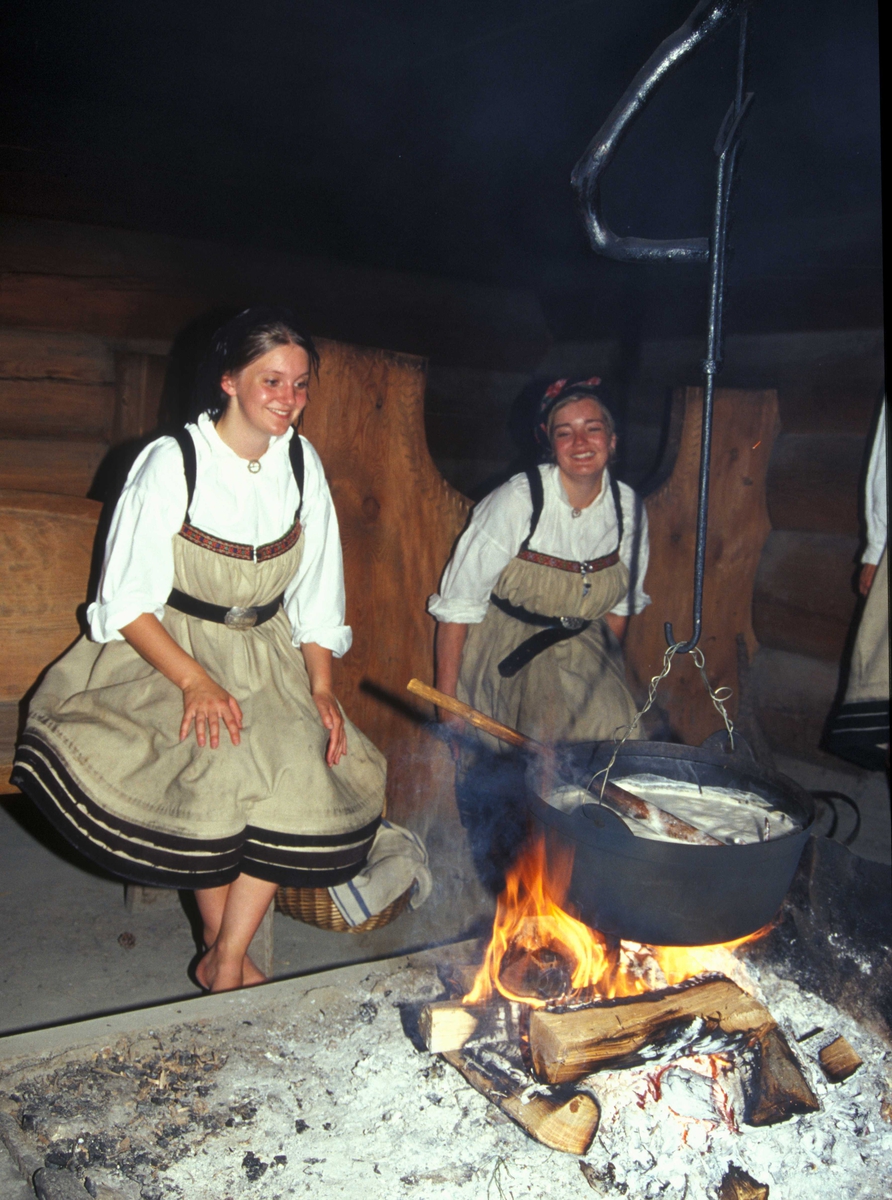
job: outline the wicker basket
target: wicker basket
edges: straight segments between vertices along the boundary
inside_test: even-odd
[[[326,930],[356,934],[368,932],[381,928],[396,919],[408,906],[411,894],[411,887],[379,913],[371,916],[359,925],[351,926],[344,919],[325,888],[302,888],[278,887],[276,894],[276,909],[293,918]]]

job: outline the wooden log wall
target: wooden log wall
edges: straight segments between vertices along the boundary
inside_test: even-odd
[[[817,758],[823,728],[834,697],[858,605],[856,583],[861,536],[859,510],[867,448],[866,442],[878,398],[874,387],[855,380],[852,386],[784,388],[779,395],[782,432],[775,443],[767,478],[768,511],[772,526],[759,565],[753,600],[753,628],[761,648],[753,665],[754,706],[761,725],[774,750]]]
[[[737,636],[741,635],[750,654],[757,648],[752,622],[753,589],[762,546],[770,531],[765,499],[765,481],[777,424],[777,401],[775,392],[718,389],[715,400],[701,646],[712,688],[730,687],[732,695],[727,707],[734,718],[739,696]],[[646,498],[651,556],[645,587],[654,602],[630,623],[626,646],[627,665],[638,699],[645,698],[648,681],[660,672],[666,647],[663,623],[671,620],[676,639],[690,638],[702,411],[702,390],[684,387],[675,393],[673,422],[676,429],[672,475]],[[672,735],[694,746],[724,726],[690,655],[677,656],[658,693],[658,704],[669,726],[660,736]]]
[[[115,350],[113,341],[88,335],[0,327],[0,487],[82,497],[88,493],[97,468],[111,445],[150,431],[156,422],[166,359],[162,354]]]

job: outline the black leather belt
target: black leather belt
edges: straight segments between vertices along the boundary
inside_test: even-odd
[[[229,608],[205,602],[174,588],[166,601],[167,605],[187,615],[225,625],[232,629],[241,631],[253,628],[266,622],[276,615],[284,599],[284,593],[268,604],[248,608],[234,606]]]
[[[526,624],[543,627],[541,631],[526,639],[498,664],[499,674],[506,679],[515,675],[539,654],[556,644],[579,635],[592,624],[590,620],[575,616],[551,617],[529,611],[522,606],[515,605],[494,593],[490,597],[490,601],[505,614]]]

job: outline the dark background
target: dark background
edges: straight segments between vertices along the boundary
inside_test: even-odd
[[[631,78],[657,44],[687,17],[693,0],[266,0],[152,0],[30,0],[7,11],[2,54],[2,206],[9,212],[195,237],[536,290],[555,340],[689,334],[704,328],[705,273],[702,267],[631,267],[596,258],[586,244],[569,185],[570,169]],[[873,0],[767,0],[753,9],[748,85],[757,95],[746,129],[732,234],[728,329],[739,332],[879,326],[882,322],[880,148],[877,8]],[[737,26],[733,24],[668,82],[635,127],[605,179],[605,214],[617,232],[659,237],[704,234],[709,229],[715,133],[732,95]]]

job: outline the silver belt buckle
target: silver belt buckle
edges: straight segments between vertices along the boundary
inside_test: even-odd
[[[565,616],[560,618],[561,625],[567,630],[574,631],[580,630],[585,624],[585,619],[575,616]]]
[[[253,628],[257,624],[258,614],[256,607],[245,608],[233,605],[224,616],[224,624],[231,629],[242,631]]]

